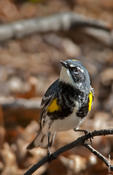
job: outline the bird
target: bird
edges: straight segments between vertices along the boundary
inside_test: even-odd
[[[47,148],[49,153],[49,150],[54,142],[54,140],[56,132],[66,131],[71,129],[76,130],[87,115],[90,110],[91,112],[94,95],[94,90],[91,85],[90,75],[89,75],[88,71],[79,60],[75,59],[68,59],[66,60],[60,61],[61,65],[61,69],[60,74],[58,79],[53,82],[47,90],[42,99],[41,105],[40,124],[40,128],[36,136],[33,140],[27,147],[27,149],[32,149],[36,147],[38,147]]]

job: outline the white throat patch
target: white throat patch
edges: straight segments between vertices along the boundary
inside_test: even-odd
[[[60,76],[60,80],[64,82],[69,84],[74,85],[74,82],[69,71],[69,70],[64,67],[61,68]]]

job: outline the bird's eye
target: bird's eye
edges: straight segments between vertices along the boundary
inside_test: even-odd
[[[77,82],[83,81],[85,77],[84,76],[84,70],[82,70],[79,66],[73,67],[75,66],[71,67],[70,68],[71,75],[74,81]]]
[[[71,68],[71,70],[72,71],[76,73],[83,73],[84,71],[79,67],[75,67]]]
[[[73,70],[73,74],[74,72],[77,73],[78,71],[77,67],[71,67],[72,68],[70,68],[72,72]]]

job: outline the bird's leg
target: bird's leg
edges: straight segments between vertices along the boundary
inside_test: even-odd
[[[48,149],[47,150],[48,151],[48,157],[50,162],[51,161],[57,158],[55,156],[53,156],[53,154],[51,153],[50,149],[53,142],[53,135],[51,135],[51,133],[50,132],[48,132]],[[52,137],[51,137],[52,136]]]
[[[48,133],[48,148],[47,149],[49,158],[51,154],[50,148],[51,146],[50,135],[51,135],[49,131]]]

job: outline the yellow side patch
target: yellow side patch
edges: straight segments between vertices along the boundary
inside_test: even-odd
[[[91,110],[93,99],[93,93],[90,91],[88,98],[89,96],[89,98],[88,111],[92,111]]]
[[[51,112],[50,113],[60,110],[61,108],[57,103],[57,99],[55,98],[50,104],[48,107],[47,112]]]

